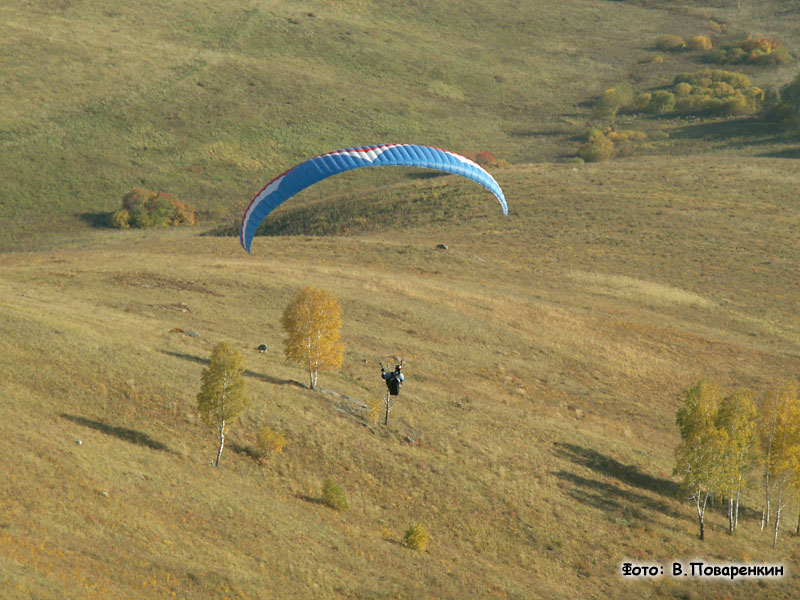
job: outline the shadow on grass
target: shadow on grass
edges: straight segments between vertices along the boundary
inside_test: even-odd
[[[168,446],[158,441],[153,439],[147,434],[136,430],[110,425],[101,421],[94,420],[79,416],[62,413],[61,417],[79,425],[93,429],[131,443],[156,450],[171,452]]]
[[[666,479],[655,477],[641,471],[640,467],[633,465],[627,465],[594,450],[567,443],[556,443],[556,454],[606,477],[611,477],[624,484],[661,495],[666,498],[678,500],[687,500],[680,493],[679,483]],[[562,470],[554,473],[560,479],[575,486],[567,493],[584,504],[609,512],[617,510],[628,511],[633,503],[645,508],[680,518],[681,514],[675,510],[674,505],[620,487],[615,484],[588,478]],[[739,508],[739,518],[754,520],[759,518],[761,512],[742,503]],[[713,503],[708,507],[724,515],[728,509],[725,501]]]
[[[298,493],[296,497],[299,499],[309,503],[318,505],[327,506],[322,498],[310,496],[306,494]]]
[[[278,378],[267,374],[259,373],[249,370],[245,370],[245,376],[252,377],[272,384],[281,385],[290,385],[304,389],[309,389],[309,387],[295,380]],[[185,353],[176,352],[165,350],[160,350],[163,354],[204,365],[209,365],[210,359],[197,356]]]
[[[729,142],[733,145],[746,146],[775,143],[779,132],[775,125],[753,117],[735,117],[731,118],[708,121],[704,120],[686,125],[670,133],[672,139],[723,141]]]
[[[649,496],[630,491],[611,483],[604,482],[581,476],[564,470],[553,473],[561,480],[570,483],[573,487],[568,492],[570,496],[584,504],[601,510],[605,512],[612,512],[619,511],[625,513],[630,513],[632,507],[639,507],[650,511],[677,516],[672,506],[664,501],[660,501]]]
[[[538,129],[534,128],[518,127],[509,131],[509,134],[514,137],[523,138],[550,137],[557,137],[569,135],[568,131],[555,129]]]
[[[241,456],[245,456],[261,464],[261,457],[257,451],[257,450],[250,446],[237,443],[238,442],[227,442],[226,446],[233,452]]]
[[[95,228],[111,228],[111,217],[112,213],[106,212],[87,212],[85,213],[81,213],[77,215],[81,221]]]
[[[635,518],[643,518],[641,510],[674,516],[678,516],[674,504],[630,489],[628,486],[655,493],[670,499],[678,499],[679,486],[673,481],[657,478],[642,472],[637,466],[624,464],[594,450],[567,443],[556,443],[556,455],[586,468],[611,481],[595,479],[564,470],[552,473],[558,478],[569,485],[568,493],[571,497],[585,505],[598,509],[608,514],[618,513]]]
[[[396,545],[400,546],[405,548],[407,546],[402,542],[404,541],[400,540],[390,537],[382,537],[383,541]]]
[[[644,472],[636,465],[627,465],[594,450],[576,445],[558,442],[556,446],[556,454],[562,458],[566,458],[572,462],[586,467],[605,476],[612,477],[628,485],[653,492],[672,499],[679,497],[679,484],[668,479],[655,477]]]
[[[239,231],[240,223],[231,223],[222,225],[216,226],[201,233],[199,237],[238,237],[240,232]]]
[[[768,158],[779,158],[796,159],[800,159],[800,147],[796,147],[777,151],[763,153],[760,156]]]

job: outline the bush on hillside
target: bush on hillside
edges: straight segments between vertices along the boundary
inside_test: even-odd
[[[259,458],[263,461],[267,461],[274,456],[282,453],[287,441],[283,434],[275,431],[268,427],[263,427],[258,431],[257,438],[257,449]]]
[[[648,136],[645,132],[634,130],[610,129],[605,132],[606,136],[615,143],[625,143],[646,141]]]
[[[674,87],[674,92],[677,97],[680,98],[688,96],[691,92],[692,88],[691,84],[684,82],[679,82]]]
[[[716,33],[726,33],[728,30],[728,23],[721,23],[716,21],[710,18],[707,24],[709,28]]]
[[[614,152],[614,144],[612,140],[608,138],[602,130],[598,129],[590,129],[587,134],[587,141],[578,149],[577,156],[587,162],[597,162],[605,160],[611,157]]]
[[[800,132],[800,74],[798,74],[792,82],[782,87],[777,95],[772,94],[773,97],[764,110],[764,115],[767,120],[777,123],[784,131]]]
[[[372,397],[366,402],[365,417],[367,422],[374,425],[378,423],[383,413],[383,403],[381,399],[377,397]]]
[[[657,37],[654,44],[656,48],[662,51],[673,52],[683,51],[686,47],[686,43],[681,36],[669,34],[665,34]]]
[[[634,101],[634,89],[628,84],[623,83],[607,89],[599,96],[594,105],[594,112],[599,117],[614,120],[619,111],[632,107]]]
[[[647,108],[648,112],[656,114],[663,114],[671,112],[674,109],[676,100],[675,96],[672,92],[665,90],[658,90],[652,94],[651,101]]]
[[[328,478],[323,486],[322,495],[322,502],[327,506],[335,510],[344,511],[349,510],[349,505],[344,492],[340,486],[331,478]]]
[[[425,527],[419,523],[412,523],[405,533],[403,541],[404,545],[409,548],[424,553],[430,540],[430,536]]]
[[[145,188],[134,188],[123,197],[121,209],[113,213],[110,220],[113,227],[124,229],[132,227],[137,228],[151,228],[185,224],[195,224],[196,220],[195,210],[191,204],[179,201],[170,195],[162,192],[154,192]]]
[[[668,90],[661,90],[637,96],[634,102],[635,109],[657,115],[670,114],[691,115],[727,116],[754,114],[762,108],[765,100],[765,92],[753,85],[746,74],[716,69],[706,69],[692,73],[680,74],[674,78],[672,88]]]
[[[131,215],[128,210],[123,208],[113,213],[112,214],[109,221],[111,227],[119,229],[126,229],[130,228]]]
[[[713,46],[712,42],[708,36],[699,35],[689,38],[686,43],[687,48],[690,50],[707,52],[712,50]]]
[[[685,73],[677,75],[673,81],[673,85],[683,82],[696,86],[710,87],[716,84],[725,83],[737,89],[746,89],[752,86],[751,81],[748,76],[743,73],[722,70],[720,69],[705,69],[691,73]]]
[[[649,105],[652,99],[652,93],[641,93],[635,97],[633,105],[633,109],[640,112],[645,111]]]
[[[772,38],[758,37],[759,38],[749,37],[743,41],[725,45],[714,50],[707,56],[707,62],[718,64],[742,64],[768,66],[773,65],[784,65],[794,63],[795,57],[786,48],[782,47],[781,42]]]

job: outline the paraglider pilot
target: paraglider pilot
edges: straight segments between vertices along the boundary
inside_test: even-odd
[[[386,381],[386,384],[390,394],[395,396],[399,395],[402,384],[404,380],[404,376],[402,372],[402,366],[398,364],[395,367],[394,371],[388,371],[384,369],[383,365],[381,365],[382,378]]]

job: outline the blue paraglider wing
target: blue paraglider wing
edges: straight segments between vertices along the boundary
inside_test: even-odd
[[[240,243],[249,253],[252,240],[261,222],[279,205],[302,190],[330,176],[357,168],[380,166],[406,166],[427,168],[460,175],[480,183],[492,192],[500,202],[504,215],[509,214],[503,192],[492,176],[476,163],[456,153],[428,146],[405,144],[391,144],[344,149],[321,155],[298,164],[269,182],[254,198],[247,209],[242,220],[240,232]]]

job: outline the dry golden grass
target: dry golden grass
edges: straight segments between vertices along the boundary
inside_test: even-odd
[[[650,43],[657,33],[703,34],[711,22],[733,35],[755,30],[797,45],[796,9],[778,0],[743,3],[599,2],[433,3],[399,2],[380,12],[373,1],[112,3],[95,0],[13,0],[0,5],[0,389],[0,597],[7,598],[633,598],[796,598],[799,540],[788,532],[798,508],[792,504],[776,552],[757,527],[758,489],[745,493],[740,536],[729,539],[718,511],[708,516],[707,544],[698,543],[691,505],[676,498],[671,474],[675,413],[682,391],[702,376],[763,390],[771,380],[796,374],[800,348],[797,193],[800,178],[794,162],[755,155],[795,156],[794,141],[776,138],[753,120],[690,123],[620,116],[620,127],[646,131],[636,159],[582,167],[547,162],[573,155],[591,112],[585,100],[624,80],[648,91],[697,66],[686,53],[653,63]],[[360,172],[331,179],[305,192],[274,216],[274,230],[296,236],[258,238],[247,256],[234,238],[203,237],[200,230],[108,232],[94,227],[128,189],[142,184],[193,202],[214,227],[232,222],[265,178],[308,156],[337,147],[395,140],[417,141],[469,152],[487,149],[519,166],[493,170],[510,200],[507,220],[485,191],[453,177],[426,179],[409,172]],[[345,363],[339,373],[323,374],[317,394],[295,384],[306,376],[283,359],[279,318],[288,301],[306,284],[336,291],[344,308]],[[202,428],[193,405],[212,345],[224,339],[245,353],[253,408],[233,427],[220,470],[207,466],[215,455],[214,434]],[[728,584],[672,580],[625,583],[617,574],[622,560],[693,559],[786,563],[790,576],[781,582]],[[384,391],[376,362],[394,354],[407,359],[407,383],[387,429],[368,411]],[[403,533],[412,522],[424,523],[432,541],[424,554],[403,547]],[[346,489],[350,511],[334,512],[320,502],[329,477]],[[258,461],[258,435],[265,427],[286,437],[282,453]],[[759,86],[780,86],[796,74],[793,66],[752,73]]]
[[[580,271],[576,271],[568,275],[579,283],[588,288],[595,294],[606,295],[619,299],[661,305],[683,304],[707,308],[713,307],[713,303],[697,294],[676,288],[621,275],[609,275]]]
[[[234,238],[202,237],[195,231],[118,232],[63,250],[0,256],[0,449],[8,465],[0,484],[0,582],[7,598],[62,598],[481,597],[516,598],[633,597],[793,598],[799,590],[794,570],[799,541],[786,530],[774,552],[756,520],[758,489],[748,490],[739,537],[727,537],[723,514],[712,512],[705,545],[698,542],[691,504],[677,499],[671,476],[675,413],[682,391],[702,376],[763,390],[773,378],[794,374],[800,354],[796,257],[790,243],[799,221],[793,201],[797,178],[781,160],[708,158],[701,161],[644,161],[605,166],[536,165],[501,171],[512,213],[506,220],[464,196],[464,219],[411,230],[345,237],[258,237],[247,256]],[[367,404],[384,392],[376,361],[395,354],[407,359],[407,382],[388,426],[360,424],[366,413],[342,397],[303,389],[304,374],[283,359],[279,318],[288,301],[306,284],[335,291],[344,308],[345,363],[340,373],[321,374],[319,386]],[[253,408],[232,428],[220,470],[207,466],[215,454],[214,435],[200,425],[193,405],[201,371],[215,341],[227,340],[245,353]],[[663,579],[633,584],[618,577],[622,560],[665,562],[696,557],[712,561],[785,562],[791,575],[781,582],[728,584]],[[267,463],[257,460],[258,432],[265,426],[284,434],[287,446]],[[346,488],[350,511],[334,512],[321,504],[324,482],[330,477]],[[426,554],[412,552],[401,544],[409,522],[423,522],[432,539]],[[694,191],[702,178],[705,192],[701,202]]]
[[[446,0],[424,6],[412,1],[395,2],[391,11],[376,11],[370,0],[253,3],[249,0],[148,2],[110,6],[106,0],[7,0],[0,4],[0,145],[3,176],[0,180],[0,250],[58,247],[67,240],[80,244],[130,189],[142,185],[192,203],[206,223],[229,217],[270,178],[302,159],[339,147],[398,141],[425,143],[463,152],[491,151],[499,160],[514,163],[562,160],[578,152],[580,136],[593,117],[588,101],[606,89],[631,81],[637,91],[650,93],[698,66],[696,53],[671,53],[660,63],[651,62],[653,41],[660,32],[684,36],[708,33],[709,21],[726,24],[728,35],[742,39],[749,33],[774,36],[796,52],[800,38],[786,0],[764,0],[736,8],[733,3],[633,2],[545,1],[483,4]],[[796,155],[792,139],[782,138],[756,120],[703,122],[620,115],[616,124],[623,129],[640,131],[649,137],[624,152],[687,155],[715,150],[735,155]],[[750,70],[754,85],[779,88],[797,74],[795,65]]]

